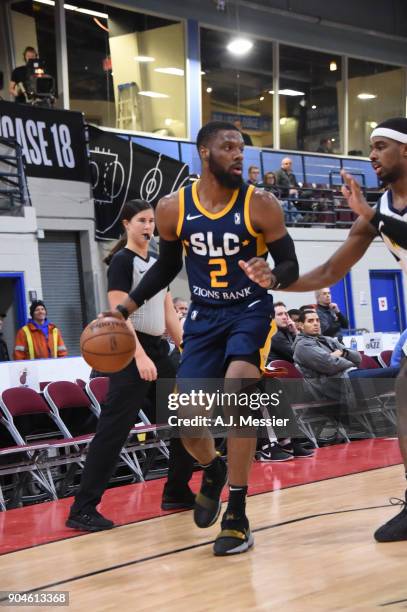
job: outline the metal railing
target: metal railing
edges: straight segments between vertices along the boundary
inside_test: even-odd
[[[0,214],[10,214],[18,212],[24,206],[31,205],[26,180],[21,146],[16,140],[2,137],[0,137]]]

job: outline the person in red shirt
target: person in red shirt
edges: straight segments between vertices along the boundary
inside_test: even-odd
[[[47,310],[43,301],[37,300],[32,303],[30,307],[30,318],[27,324],[18,330],[16,337],[14,351],[14,360],[27,360],[66,357],[68,353],[60,331],[53,323],[48,322],[47,315]]]

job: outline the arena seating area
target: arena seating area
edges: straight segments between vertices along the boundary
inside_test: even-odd
[[[89,445],[93,437],[100,412],[100,405],[105,401],[108,389],[108,377],[99,377],[88,380],[40,382],[40,392],[26,386],[4,389],[0,396],[0,507],[2,511],[24,505],[71,496],[78,485]],[[327,428],[336,432],[331,442],[350,442],[355,439],[372,438],[378,435],[394,435],[396,424],[394,392],[374,394],[358,402],[358,408],[344,415],[338,402],[320,400],[308,397],[302,384],[304,379],[300,371],[292,364],[283,360],[276,360],[269,363],[265,376],[265,386],[270,378],[279,379],[283,385],[294,381],[301,383],[295,390],[298,399],[290,402],[299,432],[316,447],[325,443],[323,431]],[[122,483],[138,482],[164,475],[167,467],[168,451],[168,427],[152,424],[141,409],[138,414],[139,420],[132,429],[122,452],[111,486]],[[385,367],[389,360],[390,351],[383,351],[377,361],[364,355],[362,364],[364,369]]]

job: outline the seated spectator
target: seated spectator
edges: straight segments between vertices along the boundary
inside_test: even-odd
[[[260,171],[259,167],[258,167],[254,165],[250,165],[248,171],[248,177],[247,184],[255,186],[259,185],[259,179]]]
[[[350,368],[356,368],[361,362],[361,356],[358,351],[345,348],[338,339],[327,336],[321,334],[320,318],[315,310],[302,310],[299,319],[302,330],[296,337],[294,343],[294,362],[299,368],[316,396],[320,398],[325,397],[329,399],[340,399],[342,388],[340,379],[345,377]]]
[[[7,345],[3,337],[2,329],[3,329],[4,318],[6,317],[6,314],[0,314],[0,362],[9,361],[10,359]]]
[[[173,304],[176,311],[179,317],[180,322],[181,321],[186,318],[188,311],[188,301],[180,297],[175,297],[173,300]]]
[[[272,336],[271,343],[271,349],[269,355],[269,361],[277,359],[282,359],[293,363],[293,343],[298,332],[293,322],[289,319],[285,304],[277,301],[274,305],[274,315],[278,331]],[[270,441],[268,438],[259,436],[257,458],[261,461],[279,462],[288,460],[293,457],[307,458],[313,456],[313,451],[304,448],[299,440],[288,438],[276,439]]]
[[[60,331],[54,324],[49,322],[47,318],[47,310],[43,301],[37,300],[32,303],[30,307],[30,318],[25,326],[19,329],[16,336],[14,355],[14,360],[27,360],[64,357],[68,354]]]
[[[274,305],[274,316],[277,328],[277,332],[272,336],[268,360],[271,361],[278,359],[282,359],[294,363],[293,355],[294,353],[293,345],[298,331],[294,323],[290,318],[283,302],[276,302]]]
[[[292,160],[287,157],[282,160],[281,164],[281,168],[275,173],[276,179],[276,186],[280,189],[282,198],[294,197],[298,197],[298,192],[299,186],[296,178],[292,171]]]
[[[297,331],[301,331],[298,325],[299,321],[300,310],[298,309],[291,309],[289,310],[288,311],[288,315],[289,317],[296,327]]]
[[[280,191],[276,185],[276,177],[274,172],[267,172],[266,174],[265,172],[263,179],[263,183],[258,186],[262,188],[264,188],[263,189],[272,193],[275,197],[280,198]]]
[[[400,336],[399,340],[394,348],[391,358],[390,367],[400,368],[401,360],[407,356],[406,348],[405,345],[407,341],[407,328]]]
[[[341,329],[350,327],[347,319],[340,311],[336,303],[333,303],[330,288],[326,287],[315,292],[315,296],[317,301],[317,307],[316,309],[320,319],[321,325],[321,331],[324,336],[337,337],[341,342],[342,338]]]

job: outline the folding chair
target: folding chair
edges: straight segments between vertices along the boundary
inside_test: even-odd
[[[391,350],[383,350],[378,357],[378,360],[380,364],[383,368],[388,367],[390,366],[391,358],[393,351]]]
[[[360,364],[359,365],[359,369],[364,369],[362,370],[371,369],[376,369],[380,368],[380,365],[376,362],[374,358],[363,353],[361,353],[361,357],[362,359]]]
[[[316,447],[318,447],[317,437],[311,425],[312,423],[321,421],[321,417],[327,418],[329,416],[325,414],[325,409],[333,409],[338,407],[339,401],[324,400],[320,400],[314,397],[314,394],[310,386],[306,385],[306,381],[301,371],[293,364],[284,360],[274,360],[268,364],[268,367],[282,372],[282,374],[278,374],[276,378],[287,379],[296,379],[303,382],[301,393],[308,397],[306,401],[295,401],[291,403],[291,407],[296,418],[299,429],[303,432],[306,437],[311,440]],[[338,431],[342,436],[346,442],[350,442],[346,430],[336,415],[335,420]],[[313,417],[309,412],[318,412]]]
[[[53,446],[55,436],[55,432],[50,432],[48,440],[37,440],[32,443],[27,444],[16,424],[15,420],[20,417],[27,416],[32,417],[40,415],[44,415],[51,420],[53,424],[57,426],[58,432],[62,434],[59,423],[55,418],[46,402],[35,390],[23,387],[15,387],[3,391],[0,398],[0,404],[3,416],[1,420],[7,429],[17,446],[21,448],[21,452],[26,452],[28,461],[26,465],[27,470],[31,471],[34,479],[51,495],[53,499],[57,499],[58,497],[50,469],[54,465],[49,463],[47,453],[47,460],[42,462],[42,467],[37,462],[37,457],[36,450],[45,450],[49,451]]]
[[[109,377],[96,377],[87,382],[85,389],[95,409],[98,416],[100,415],[101,407],[100,407],[106,400],[109,387]],[[130,435],[140,431],[140,426],[145,425],[149,432],[153,433],[154,437],[156,438],[158,451],[159,450],[167,460],[169,457],[169,453],[165,442],[157,437],[157,431],[146,415],[143,410],[140,409],[138,413],[141,423],[139,424],[135,424],[135,427],[131,429]]]
[[[66,438],[74,438],[71,432],[66,423],[62,419],[61,412],[70,409],[71,416],[82,407],[82,415],[88,411],[97,419],[100,415],[100,405],[97,401],[93,392],[96,401],[92,402],[90,397],[77,384],[70,381],[58,381],[49,384],[44,391],[44,395],[55,417],[61,422]],[[137,477],[144,482],[144,476],[137,457],[132,449],[130,452],[125,446],[120,453],[120,458]],[[103,391],[105,383],[99,383],[99,391]],[[98,390],[98,383],[93,383],[92,387],[95,391]],[[93,424],[92,438],[95,430],[96,420]],[[92,382],[98,379],[92,379]]]

